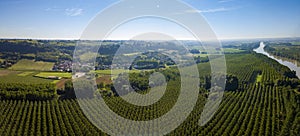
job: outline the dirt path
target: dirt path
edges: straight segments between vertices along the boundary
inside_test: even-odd
[[[56,83],[57,90],[58,89],[63,89],[66,81],[72,80],[70,79],[61,79],[60,81]]]
[[[104,76],[103,76],[99,78],[96,79],[96,83],[98,84],[102,82],[106,84],[111,84],[112,83],[111,78],[111,76],[110,75],[106,75]]]

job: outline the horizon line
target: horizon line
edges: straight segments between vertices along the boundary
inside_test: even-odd
[[[74,38],[34,38],[16,37],[0,37],[0,40],[47,40],[54,41],[58,40],[65,41],[84,41],[86,40]],[[280,37],[249,37],[229,38],[220,38],[217,40],[221,41],[236,40],[248,40],[265,39],[275,39],[296,38],[300,38],[300,35],[299,37],[285,36],[287,37],[284,36]],[[106,39],[102,41],[174,41],[174,40],[152,39],[125,39],[119,38],[121,39]],[[182,39],[178,39],[179,42],[180,41],[199,41],[195,39],[191,39],[183,38]],[[98,40],[89,40],[92,41],[100,41]],[[203,41],[209,41],[207,40],[200,40]],[[88,41],[87,39],[86,41]]]

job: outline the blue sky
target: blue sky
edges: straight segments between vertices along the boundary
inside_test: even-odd
[[[0,0],[0,38],[21,38],[44,39],[79,39],[82,32],[92,19],[102,10],[106,7],[118,1],[116,0]],[[259,38],[286,37],[300,37],[300,0],[182,0],[197,9],[206,19],[216,34],[221,39]],[[147,19],[149,20],[136,21],[124,26],[124,29],[119,31],[120,33],[112,35],[112,39],[124,39],[127,33],[133,33],[129,30],[140,31],[144,28],[148,28],[149,30],[158,28],[175,33],[174,29],[177,28],[162,21]],[[149,23],[151,27],[145,27]],[[183,34],[178,36],[184,37]]]

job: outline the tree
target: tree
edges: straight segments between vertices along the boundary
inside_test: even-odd
[[[234,91],[238,89],[239,82],[237,77],[232,75],[227,75],[226,81],[226,85],[225,90],[232,91]]]

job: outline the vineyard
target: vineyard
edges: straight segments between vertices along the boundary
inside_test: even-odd
[[[288,77],[290,71],[285,67],[259,54],[235,54],[226,56],[228,73],[236,76],[239,80],[238,90],[232,91],[226,91],[223,100],[219,109],[211,120],[204,126],[197,125],[206,100],[205,92],[199,92],[200,94],[196,105],[191,113],[181,125],[169,134],[181,136],[186,135],[258,135],[262,136],[275,135],[299,135],[300,131],[300,96],[297,89],[299,89],[299,80]],[[70,99],[66,100],[29,101],[25,100],[0,100],[0,135],[93,135],[106,135],[89,121],[80,108],[76,99]],[[105,97],[106,103],[113,111],[126,118],[133,120],[151,120],[159,117],[168,112],[172,107],[176,101],[178,94],[177,89],[181,81],[176,78],[169,82],[165,95],[156,103],[150,106],[140,107],[131,105],[123,100],[119,97]],[[95,118],[102,118],[109,117],[109,114],[98,114],[91,106],[96,106],[97,100],[93,99],[80,99],[79,102],[86,105],[90,115]],[[199,72],[202,77],[209,76],[209,63],[198,64]],[[256,80],[261,74],[261,78],[259,82]],[[109,124],[114,125],[116,124],[107,122]],[[135,128],[140,126],[131,126]],[[108,126],[112,128],[115,126]]]

